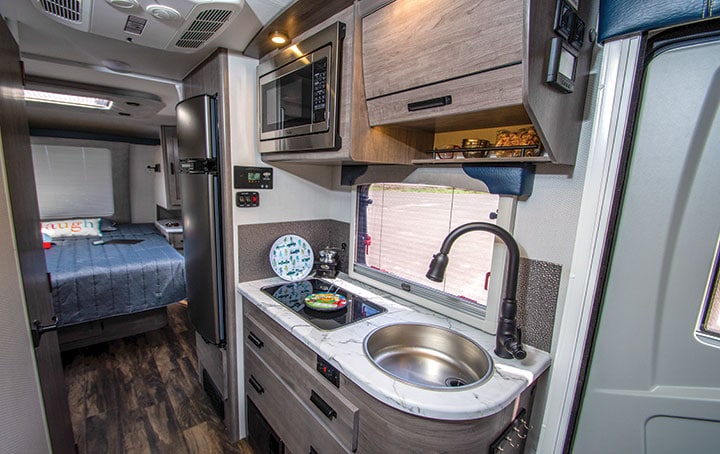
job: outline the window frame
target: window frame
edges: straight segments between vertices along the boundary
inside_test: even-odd
[[[700,307],[695,332],[696,339],[704,343],[720,349],[720,332],[711,331],[706,328],[707,322],[711,314],[715,295],[720,292],[720,237],[716,244],[714,258],[709,274],[704,294],[704,298]]]
[[[491,273],[488,285],[487,305],[484,310],[469,309],[474,303],[467,302],[458,304],[452,298],[429,299],[425,291],[414,293],[412,288],[414,283],[370,268],[356,263],[358,203],[358,185],[353,185],[352,192],[349,261],[348,274],[352,278],[395,296],[482,330],[490,334],[496,333],[499,312],[506,269],[507,252],[504,244],[499,239],[495,238],[493,247]],[[499,195],[497,225],[513,234],[517,204],[517,196]],[[414,182],[412,183],[454,187],[460,189],[478,190],[489,192],[482,182],[473,179],[476,184],[462,185],[433,182]],[[402,288],[403,283],[410,285],[410,292]],[[438,252],[443,238],[438,238]],[[452,260],[452,249],[449,258]],[[428,264],[432,257],[428,257]]]

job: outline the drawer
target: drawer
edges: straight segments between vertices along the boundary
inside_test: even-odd
[[[258,408],[264,417],[283,441],[290,452],[297,454],[303,454],[314,452],[320,454],[349,452],[324,426],[318,418],[285,384],[285,380],[275,374],[265,362],[253,351],[246,351],[245,358],[245,368],[246,390],[248,397]]]
[[[282,380],[285,384],[310,410],[349,450],[356,450],[359,428],[359,409],[343,396],[339,390],[315,370],[316,356],[312,351],[298,341],[291,349],[285,345],[274,334],[290,333],[274,323],[272,334],[266,327],[268,323],[262,324],[249,315],[244,317],[245,349],[253,352],[266,363]]]
[[[245,299],[243,306],[243,314],[247,317],[251,317],[256,324],[263,326],[272,331],[272,335],[281,343],[291,350],[307,364],[313,366],[316,359],[316,353],[314,352],[291,333],[279,325],[260,309],[251,302]]]
[[[523,124],[529,121],[522,104],[522,64],[516,64],[511,66],[468,76],[367,101],[368,113],[370,126],[405,123],[459,115],[465,115],[480,111],[486,118],[478,118],[478,124],[490,123],[494,126],[512,124]],[[452,100],[450,104],[431,107],[418,110],[409,110],[409,104],[425,102],[450,96]],[[497,118],[503,116],[508,118]]]

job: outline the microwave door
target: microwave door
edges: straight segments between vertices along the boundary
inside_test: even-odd
[[[294,71],[286,73],[278,77],[265,79],[260,81],[261,123],[261,139],[269,139],[310,133],[313,120],[312,114],[313,102],[313,94],[312,65],[301,62]]]

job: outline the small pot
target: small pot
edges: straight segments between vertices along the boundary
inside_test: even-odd
[[[319,261],[322,263],[331,264],[335,263],[337,252],[336,250],[328,249],[324,249],[320,251],[319,252],[319,257],[320,257]]]
[[[489,150],[474,150],[470,151],[463,151],[463,156],[466,158],[484,158],[488,156],[489,154]]]

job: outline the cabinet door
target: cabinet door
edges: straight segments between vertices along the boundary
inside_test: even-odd
[[[269,366],[252,351],[245,348],[245,364],[246,390],[248,396],[258,408],[260,412],[284,443],[287,450],[293,453],[300,454],[315,452],[320,454],[329,453],[345,453],[351,451],[343,447],[341,443],[324,427],[323,423],[285,384],[285,380],[272,371]]]
[[[172,126],[161,126],[161,140],[163,153],[164,167],[164,175],[166,194],[167,209],[179,209],[181,205],[179,167],[178,145],[176,127]]]
[[[363,67],[366,95],[370,99],[392,93],[521,62],[522,58],[523,18],[523,2],[519,0],[397,0],[362,19],[362,39]]]

